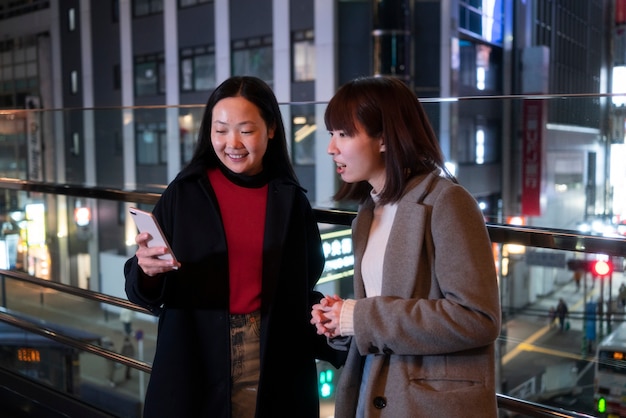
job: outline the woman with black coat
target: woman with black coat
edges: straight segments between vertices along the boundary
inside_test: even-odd
[[[309,323],[311,307],[322,296],[313,289],[323,269],[324,260],[318,227],[305,192],[298,182],[289,159],[284,127],[276,98],[267,84],[256,77],[231,77],[217,87],[208,100],[200,130],[197,148],[191,161],[167,187],[153,210],[178,262],[156,258],[167,248],[147,246],[149,235],[145,233],[136,235],[137,251],[125,264],[126,292],[129,300],[147,308],[159,315],[157,346],[144,406],[144,417],[305,417],[320,418],[315,358],[327,360],[339,365],[324,336],[318,336],[314,327]]]

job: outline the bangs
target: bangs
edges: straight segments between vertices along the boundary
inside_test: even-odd
[[[356,112],[356,106],[357,100],[353,97],[349,97],[345,90],[340,90],[329,102],[325,112],[324,119],[327,131],[335,131],[339,130],[344,131],[346,135],[351,136],[355,135],[358,132],[355,124]]]

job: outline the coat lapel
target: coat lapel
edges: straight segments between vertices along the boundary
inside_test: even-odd
[[[263,294],[270,298],[269,303],[272,303],[271,299],[274,296],[277,283],[275,278],[279,277],[279,272],[280,264],[275,261],[280,260],[282,255],[281,252],[286,238],[288,225],[288,220],[292,218],[291,212],[293,208],[294,194],[297,188],[292,184],[287,184],[281,180],[270,181],[268,190],[265,232],[263,248]],[[265,297],[263,300],[265,304]]]
[[[382,295],[391,296],[403,296],[415,294],[415,287],[419,285],[415,280],[420,266],[431,264],[420,256],[424,253],[425,235],[430,233],[430,211],[428,206],[423,203],[424,199],[437,177],[434,173],[414,179],[407,185],[406,192],[399,202],[383,261],[383,278]],[[361,207],[358,215],[353,224],[353,235],[355,260],[361,260],[366,247],[373,216],[374,203],[369,198]],[[365,293],[360,265],[355,265],[355,297],[365,297]]]

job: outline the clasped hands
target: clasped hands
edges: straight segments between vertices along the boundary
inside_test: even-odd
[[[311,324],[316,325],[317,334],[324,335],[329,338],[333,338],[340,335],[340,329],[339,327],[341,311],[343,304],[343,299],[336,295],[332,296],[327,295],[319,301],[320,302],[312,306],[311,317],[312,315]]]

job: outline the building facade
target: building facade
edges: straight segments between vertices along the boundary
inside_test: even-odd
[[[461,183],[482,203],[488,222],[505,222],[510,215],[527,216],[530,224],[570,229],[585,217],[610,211],[610,193],[607,189],[610,105],[596,95],[610,92],[611,44],[615,3],[607,0],[572,1],[568,0],[375,0],[0,0],[0,109],[36,109],[0,120],[0,175],[25,179],[159,192],[191,157],[204,105],[212,89],[231,74],[251,74],[263,78],[274,88],[282,108],[296,171],[315,206],[329,207],[336,181],[331,159],[326,155],[327,134],[323,126],[324,105],[343,82],[362,75],[392,74],[406,81],[424,101],[445,153]],[[127,252],[118,244],[134,231],[116,202],[101,202],[90,210],[97,212],[97,252]],[[76,254],[95,251],[76,233],[52,245],[71,248]],[[71,219],[73,210],[86,202],[56,202],[47,210]],[[518,95],[581,94],[580,100],[528,100]],[[24,205],[9,195],[0,196],[0,212],[19,210]]]

